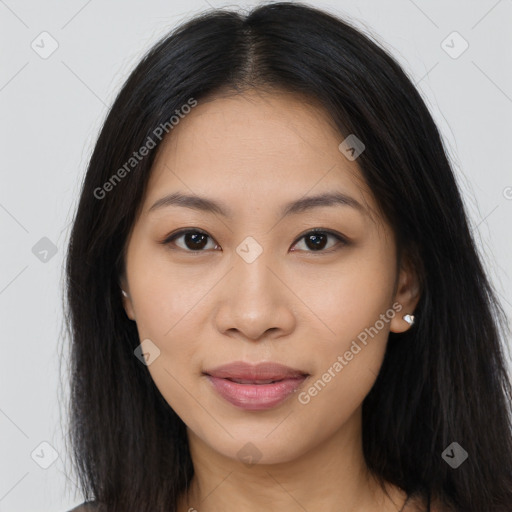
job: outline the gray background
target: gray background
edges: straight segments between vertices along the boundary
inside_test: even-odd
[[[0,72],[1,151],[0,224],[1,229],[0,274],[0,314],[2,338],[0,365],[0,512],[63,512],[82,501],[75,484],[64,439],[67,420],[65,408],[67,395],[66,344],[62,353],[62,263],[72,215],[87,161],[106,111],[126,77],[145,51],[177,23],[211,6],[250,7],[253,3],[223,4],[214,0],[159,1],[83,0],[57,1],[0,0],[0,37],[2,46]],[[470,0],[310,1],[314,5],[344,16],[366,32],[370,32],[396,57],[419,88],[443,134],[470,214],[473,231],[493,282],[502,299],[508,318],[512,314],[511,266],[512,175],[511,171],[512,99],[512,0]],[[39,443],[48,442],[59,456],[46,470],[39,465],[51,463],[52,449]],[[462,53],[464,41],[451,34],[456,30],[470,46]],[[45,59],[40,55],[50,51],[54,43],[58,49]],[[65,370],[58,376],[61,363]],[[51,36],[39,36],[45,30]]]

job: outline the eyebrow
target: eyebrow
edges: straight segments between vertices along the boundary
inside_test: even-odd
[[[286,204],[281,208],[281,216],[285,216],[307,212],[315,208],[333,206],[348,206],[353,208],[364,214],[367,214],[366,208],[355,199],[348,195],[340,192],[327,192],[317,195],[304,197]],[[159,199],[149,208],[148,213],[165,207],[174,206],[183,207],[201,211],[218,214],[225,217],[232,218],[234,213],[225,205],[212,199],[196,195],[190,195],[179,192],[175,192]]]

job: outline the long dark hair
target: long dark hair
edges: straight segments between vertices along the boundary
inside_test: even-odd
[[[439,132],[418,91],[395,60],[367,36],[335,16],[298,2],[265,3],[245,14],[220,9],[203,13],[180,26],[154,46],[142,59],[123,86],[104,123],[88,167],[72,229],[66,263],[66,317],[71,343],[70,437],[76,470],[85,499],[95,501],[110,512],[175,511],[178,496],[186,490],[194,473],[184,424],[162,397],[148,371],[133,354],[140,342],[135,323],[127,318],[121,300],[119,278],[124,272],[123,249],[143,197],[160,139],[162,125],[172,138],[171,116],[184,105],[210,97],[224,90],[238,93],[250,87],[273,88],[304,94],[319,101],[339,129],[340,140],[354,133],[367,147],[356,160],[382,211],[396,235],[400,261],[411,261],[420,278],[422,290],[414,327],[402,334],[390,333],[386,356],[375,384],[363,402],[363,448],[367,466],[381,482],[390,482],[430,503],[438,499],[454,510],[500,512],[512,510],[512,471],[511,386],[505,362],[503,341],[510,335],[504,313],[485,272],[468,225],[467,214]],[[469,456],[457,469],[450,466],[441,454],[455,441]],[[131,158],[151,139],[155,148],[135,162]]]

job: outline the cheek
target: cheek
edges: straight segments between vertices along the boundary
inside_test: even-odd
[[[165,340],[172,337],[175,331],[181,329],[183,323],[190,323],[190,316],[212,284],[208,285],[209,279],[199,269],[192,266],[187,269],[171,264],[164,250],[160,247],[152,247],[146,242],[145,246],[141,243],[138,247],[133,249],[127,260],[127,270],[138,329],[147,337]]]
[[[333,432],[350,417],[361,404],[375,382],[384,358],[389,333],[390,321],[396,313],[389,303],[393,282],[383,268],[380,276],[366,271],[348,273],[331,282],[324,288],[323,299],[317,297],[312,303],[332,332],[328,336],[317,338],[314,351],[315,371],[313,377],[297,399],[306,418],[322,418],[322,428],[327,432]]]
[[[329,335],[317,338],[315,345],[315,384],[304,398],[304,402],[310,401],[312,410],[318,408],[318,412],[325,407],[331,407],[333,403],[341,404],[336,410],[338,415],[344,415],[359,405],[370,390],[380,369],[385,354],[391,319],[397,314],[391,306],[394,279],[395,264],[393,251],[375,250],[363,252],[344,267],[340,268],[321,283],[305,301],[329,329]]]
[[[158,347],[159,355],[147,368],[156,386],[166,401],[184,418],[188,409],[192,409],[189,394],[185,391],[193,389],[193,381],[199,376],[194,373],[201,366],[198,360],[199,348],[198,324],[196,316],[201,304],[201,298],[206,294],[204,274],[195,276],[188,272],[182,272],[175,266],[171,266],[165,258],[165,251],[144,248],[142,244],[138,246],[134,243],[127,259],[127,271],[136,319],[136,325],[140,341],[149,339]]]
[[[392,251],[385,251],[376,247],[372,250],[358,251],[345,260],[341,264],[324,276],[320,275],[315,284],[307,283],[310,279],[305,272],[299,283],[300,289],[306,291],[302,292],[304,300],[315,314],[320,318],[331,331],[330,343],[338,344],[340,349],[350,340],[355,338],[359,333],[373,325],[391,306],[393,289],[395,277],[395,264]],[[386,332],[389,328],[389,323],[386,324]]]

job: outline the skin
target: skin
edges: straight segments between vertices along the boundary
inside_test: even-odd
[[[300,511],[389,512],[401,509],[407,495],[390,484],[385,495],[366,469],[362,449],[361,426],[362,402],[374,383],[382,363],[390,330],[399,333],[411,328],[401,316],[413,313],[420,296],[414,270],[405,265],[398,270],[394,232],[383,219],[355,161],[349,161],[337,147],[343,139],[321,107],[295,94],[252,90],[236,95],[224,95],[204,100],[177,124],[159,149],[143,201],[125,248],[126,272],[121,281],[128,296],[123,299],[127,316],[136,322],[140,340],[150,339],[160,350],[160,355],[147,367],[159,391],[186,424],[195,474],[190,491],[180,502],[179,511]],[[237,360],[250,362],[275,361],[311,374],[301,388],[277,407],[262,411],[247,411],[231,405],[213,390],[203,370]],[[403,307],[378,332],[308,404],[299,403],[298,393],[310,388],[348,350],[358,334],[374,324],[396,302]],[[345,205],[324,206],[284,217],[279,212],[284,203],[333,190],[344,192],[365,207],[363,212]],[[216,199],[232,211],[232,217],[175,205],[148,211],[155,201],[175,191]],[[201,253],[183,236],[166,245],[160,244],[169,234],[183,228],[198,229],[209,234]],[[324,249],[317,250],[303,237],[313,228],[330,229],[349,239],[346,245],[329,235]],[[235,249],[250,235],[264,250],[251,264],[238,255]],[[257,464],[245,465],[236,453],[249,442],[256,446],[261,457]]]

